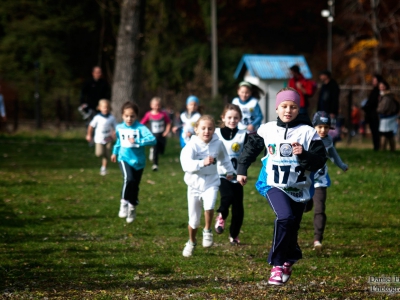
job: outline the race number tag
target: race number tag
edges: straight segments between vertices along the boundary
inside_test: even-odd
[[[152,121],[151,124],[151,129],[152,133],[156,133],[155,134],[164,132],[164,121],[162,120],[158,120],[156,121]]]
[[[138,138],[139,140],[139,130],[135,129],[121,129],[119,130],[119,134],[121,145],[121,147],[130,148],[137,148],[140,146],[134,142],[135,143],[131,143],[130,139],[132,139],[132,137],[135,142]]]

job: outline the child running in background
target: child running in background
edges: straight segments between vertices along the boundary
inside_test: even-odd
[[[115,130],[117,124],[115,119],[113,115],[111,115],[111,106],[110,101],[102,98],[99,102],[97,109],[100,111],[92,120],[89,124],[87,131],[86,139],[89,143],[93,143],[93,133],[94,131],[95,154],[97,157],[101,157],[102,161],[100,172],[99,174],[103,176],[107,174],[107,166],[108,160],[111,154],[112,141],[114,140]]]
[[[202,243],[203,247],[211,247],[213,244],[213,236],[211,227],[216,200],[220,181],[217,169],[217,162],[221,163],[221,170],[228,180],[231,180],[235,171],[224,146],[215,133],[215,123],[213,118],[207,114],[199,118],[195,125],[195,134],[181,151],[180,161],[184,172],[184,180],[188,187],[187,195],[188,199],[188,210],[189,220],[188,225],[189,239],[183,250],[183,256],[188,257],[192,256],[194,250],[196,245],[196,235],[200,223],[202,208],[204,208],[205,224],[203,231],[203,239]]]
[[[297,91],[291,88],[283,88],[276,94],[276,111],[278,115],[277,121],[269,122],[263,125],[258,129],[256,134],[250,135],[238,162],[237,181],[244,186],[247,181],[247,168],[267,146],[267,156],[263,158],[264,172],[264,193],[276,216],[274,224],[273,242],[267,262],[273,266],[268,283],[274,285],[282,285],[288,281],[291,275],[293,264],[302,258],[302,252],[297,242],[300,225],[306,202],[311,198],[310,191],[312,182],[311,173],[323,167],[326,161],[325,148],[323,143],[306,115],[299,114],[300,102],[300,96]]]
[[[306,205],[305,212],[310,211],[314,207],[314,249],[318,251],[322,251],[322,245],[323,235],[326,223],[325,205],[327,194],[327,187],[329,187],[331,183],[328,172],[328,167],[325,163],[324,167],[317,171],[314,176],[314,182],[315,192],[313,197]],[[343,163],[334,146],[332,139],[328,134],[331,124],[330,116],[325,111],[319,111],[315,113],[312,123],[314,127],[324,144],[328,158],[332,160],[336,165],[344,171],[348,171],[348,166]]]
[[[256,132],[260,125],[263,119],[263,115],[258,103],[260,96],[265,93],[261,89],[254,85],[245,81],[239,83],[237,91],[238,96],[232,100],[232,104],[234,104],[240,107],[243,117],[239,124],[238,128],[241,130],[247,130],[247,133],[251,133]]]
[[[145,125],[150,122],[150,129],[152,133],[155,137],[157,141],[156,146],[150,148],[150,153],[149,158],[153,163],[152,168],[153,172],[158,170],[158,160],[159,154],[164,154],[166,143],[166,137],[170,130],[171,126],[171,122],[169,117],[167,113],[161,110],[162,106],[160,97],[153,97],[150,103],[151,110],[147,112],[140,122],[141,124]]]
[[[123,184],[121,196],[119,215],[120,218],[126,218],[127,223],[133,222],[136,216],[136,207],[139,203],[138,195],[139,191],[139,186],[146,161],[144,146],[154,146],[156,143],[156,139],[151,133],[148,128],[137,121],[139,111],[138,107],[135,103],[128,101],[121,108],[123,123],[117,125],[116,130],[116,142],[113,149],[113,153],[110,160],[115,163],[118,159],[119,166],[123,176]]]
[[[199,99],[195,96],[192,95],[187,98],[186,103],[186,111],[182,112],[180,116],[180,120],[181,124],[173,128],[173,132],[176,133],[179,129],[181,130],[180,137],[180,142],[182,149],[190,139],[193,134],[195,134],[194,129],[194,125],[201,115],[198,111],[199,105]]]
[[[231,245],[239,245],[240,242],[239,237],[240,230],[242,225],[244,216],[243,197],[243,186],[236,181],[236,179],[228,180],[219,161],[218,160],[217,167],[221,182],[219,189],[221,197],[221,204],[217,211],[218,215],[216,219],[215,230],[218,234],[222,234],[225,227],[225,221],[229,214],[229,208],[232,207],[232,211],[231,224],[229,230],[229,238]],[[227,104],[224,108],[221,117],[222,121],[221,128],[216,128],[216,133],[221,141],[222,141],[228,154],[234,169],[236,170],[239,157],[247,140],[247,135],[246,130],[238,130],[238,124],[242,118],[242,114],[240,109],[237,105],[231,104]]]

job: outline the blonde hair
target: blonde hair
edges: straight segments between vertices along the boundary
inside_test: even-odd
[[[101,104],[106,104],[110,112],[112,110],[111,103],[108,99],[101,99],[98,101],[98,105],[97,108],[98,110]]]
[[[161,105],[161,98],[159,97],[153,97],[150,101],[150,103],[155,102],[159,102]]]
[[[208,120],[209,121],[213,124],[214,128],[214,130],[216,126],[214,118],[210,115],[203,115],[196,121],[195,126],[196,129],[198,127],[200,122],[204,120]]]

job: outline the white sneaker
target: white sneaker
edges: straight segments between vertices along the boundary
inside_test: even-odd
[[[203,240],[202,244],[204,248],[211,247],[213,244],[213,235],[212,230],[203,230]]]
[[[320,241],[316,240],[315,242],[314,240],[314,250],[318,252],[321,252],[322,250],[322,243]]]
[[[100,175],[103,176],[104,176],[108,173],[107,172],[106,168],[101,167],[100,171]]]
[[[152,170],[155,171],[159,170],[158,169],[158,165],[154,164],[152,166]]]
[[[129,202],[123,199],[121,199],[120,209],[119,212],[118,216],[121,218],[126,218],[128,215],[128,206]]]
[[[127,223],[131,223],[135,220],[136,216],[136,207],[134,205],[128,204],[128,214],[126,220]]]
[[[149,153],[149,160],[152,161],[154,157],[154,149],[155,148],[151,147]]]
[[[183,250],[182,254],[184,257],[188,257],[192,256],[195,248],[196,244],[192,244],[190,240],[185,244],[185,246]]]

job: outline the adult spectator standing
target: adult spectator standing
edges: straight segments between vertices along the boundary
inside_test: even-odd
[[[379,126],[379,130],[381,137],[381,141],[380,145],[382,150],[386,150],[387,142],[389,145],[391,151],[395,151],[396,147],[394,137],[397,130],[397,116],[399,112],[400,105],[396,99],[394,94],[390,92],[390,87],[388,83],[384,80],[379,83],[380,97],[377,109],[379,115],[380,121]]]
[[[1,85],[0,87],[0,131],[2,131],[4,126],[4,130],[5,129],[6,119],[7,121],[6,116],[5,104],[3,95],[1,91]]]
[[[365,113],[365,123],[368,124],[371,132],[373,144],[373,149],[377,152],[380,148],[379,122],[379,118],[377,110],[380,94],[379,87],[379,83],[384,80],[382,76],[378,74],[374,74],[372,80],[372,84],[373,88],[368,97],[367,101],[363,107],[362,107]]]
[[[298,65],[294,65],[289,68],[291,75],[291,77],[289,81],[288,86],[296,90],[300,95],[300,107],[299,114],[303,114],[308,115],[309,97],[313,96],[313,82],[310,82],[312,81],[306,79],[300,71],[300,69]]]
[[[84,83],[81,93],[80,98],[80,106],[78,110],[81,112],[84,119],[89,122],[93,117],[97,109],[99,99],[105,99],[110,100],[110,87],[106,80],[102,79],[102,69],[98,66],[94,66],[92,70],[92,77]]]
[[[317,111],[324,111],[330,115],[331,120],[336,120],[339,110],[339,100],[340,90],[339,86],[336,81],[332,78],[330,70],[326,70],[321,72],[319,78],[322,83],[318,99]]]

